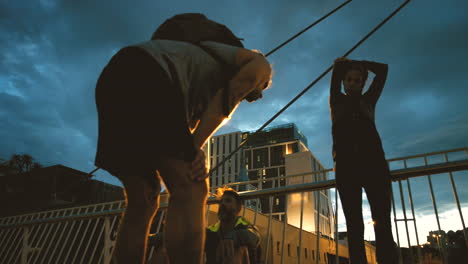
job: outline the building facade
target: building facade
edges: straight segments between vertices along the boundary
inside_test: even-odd
[[[210,176],[210,187],[213,192],[218,187],[236,182],[254,181],[244,189],[239,188],[240,191],[246,190],[272,188],[301,183],[304,177],[304,182],[322,181],[329,179],[327,174],[315,174],[300,178],[282,179],[283,176],[307,172],[325,170],[322,165],[309,150],[307,140],[294,123],[268,128],[253,136],[253,132],[236,132],[212,137],[205,148],[210,164],[213,168],[240,145],[242,141],[250,137],[247,143],[227,161],[217,168]],[[292,196],[280,195],[274,196],[271,202],[268,198],[250,201],[248,207],[256,206],[260,212],[273,215],[275,219],[283,220],[286,210],[290,210],[288,223],[299,227],[298,217],[300,213],[301,201],[298,208],[298,201],[304,200],[303,208],[307,208],[303,218],[303,223],[307,223],[307,227],[303,225],[306,231],[315,231],[318,212],[320,217],[319,228],[322,234],[332,237],[333,217],[329,192],[324,191],[316,194],[307,193],[297,199],[297,194]],[[279,178],[274,180],[268,180],[272,178]]]
[[[232,133],[211,137],[205,147],[205,152],[210,165],[213,168],[240,145],[242,140],[242,132],[234,132]],[[239,151],[228,160],[224,163],[210,175],[210,187],[213,188],[240,181],[240,177],[242,158],[242,151]]]

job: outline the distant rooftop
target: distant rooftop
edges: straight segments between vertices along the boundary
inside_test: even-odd
[[[259,146],[264,145],[273,144],[295,140],[299,140],[304,143],[305,146],[308,147],[307,139],[293,122],[281,125],[268,127],[261,131],[253,138],[248,141],[245,146]],[[248,135],[253,135],[254,131],[250,131],[252,132],[247,132]]]

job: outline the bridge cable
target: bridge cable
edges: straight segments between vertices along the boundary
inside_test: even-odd
[[[302,34],[325,19],[329,16],[337,11],[352,1],[353,0],[348,0],[337,7],[308,26],[293,36],[270,51],[265,55],[267,57],[275,52]],[[92,174],[100,169],[98,166],[97,168],[87,174],[90,179],[93,175]]]
[[[243,147],[248,141],[250,139],[254,137],[273,121],[288,108],[304,94],[319,81],[327,74],[332,70],[333,66],[332,65],[295,97],[272,117],[263,125],[252,134],[248,136],[245,140],[241,142],[239,146],[227,156],[213,168],[209,172],[210,175],[229,159]],[[405,6],[412,0],[407,0],[401,5],[380,23],[343,55],[343,57],[347,57],[350,54],[357,48],[366,40],[387,22],[395,15]]]

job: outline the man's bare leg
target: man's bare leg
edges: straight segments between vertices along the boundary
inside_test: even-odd
[[[201,264],[203,255],[205,236],[205,221],[204,217],[208,188],[208,180],[196,181],[191,179],[191,163],[178,160],[170,160],[164,160],[160,168],[161,175],[170,193],[170,197],[165,229],[166,234],[165,239],[165,244],[169,258],[171,264],[184,264]]]
[[[159,178],[156,172],[148,172],[153,174],[156,181],[156,186],[151,186],[140,177],[125,177],[124,183],[127,207],[122,217],[113,256],[112,263],[120,264],[127,263],[145,263],[145,259],[147,246],[147,240],[149,233],[150,226],[159,206],[159,199],[160,187]]]

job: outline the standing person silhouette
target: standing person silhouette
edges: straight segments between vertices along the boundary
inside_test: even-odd
[[[232,115],[241,101],[253,102],[262,98],[262,93],[271,83],[271,65],[259,51],[245,49],[238,38],[225,26],[209,19],[202,14],[178,14],[157,29],[150,40],[124,47],[115,54],[100,75],[96,87],[96,102],[98,113],[98,141],[95,165],[105,170],[122,181],[126,196],[126,209],[121,221],[113,255],[112,263],[144,263],[150,225],[158,209],[161,177],[170,194],[165,231],[171,235],[164,238],[168,256],[172,264],[198,264],[202,262],[205,237],[205,207],[208,190],[208,174],[202,149],[207,139],[221,127],[224,119]],[[200,37],[199,41],[184,41],[185,37],[196,37]],[[157,32],[165,32],[163,39]]]
[[[360,264],[367,263],[364,242],[364,226],[362,212],[362,188],[364,188],[371,208],[377,247],[377,260],[379,264],[396,263],[397,257],[391,227],[390,213],[391,209],[391,177],[380,138],[375,125],[375,106],[380,96],[386,80],[388,71],[388,65],[375,62],[350,60],[342,57],[335,60],[331,81],[330,96],[330,106],[332,123],[333,151],[337,187],[345,215],[348,235],[349,255],[352,264]],[[375,77],[368,91],[363,94],[363,89],[368,76],[368,71],[374,73]],[[345,94],[341,92],[341,83],[343,83]]]

